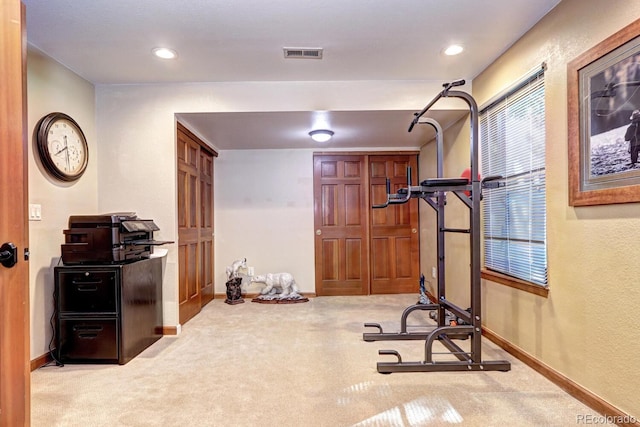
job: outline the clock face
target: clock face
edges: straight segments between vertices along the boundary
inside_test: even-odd
[[[37,135],[38,150],[44,167],[54,177],[63,181],[73,181],[79,178],[85,171],[88,160],[88,149],[85,136],[77,123],[70,117],[62,113],[51,113],[43,118],[39,123]]]
[[[78,128],[67,119],[61,119],[54,122],[50,128],[47,137],[47,141],[50,157],[54,165],[61,171],[69,175],[77,175],[82,167],[85,156],[85,150],[83,138]]]

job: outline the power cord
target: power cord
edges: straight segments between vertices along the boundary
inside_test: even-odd
[[[50,356],[52,360],[41,366],[41,368],[51,366],[55,361],[55,365],[59,367],[63,367],[64,365],[58,358],[56,355],[56,349],[53,348],[53,344],[56,336],[55,320],[57,312],[56,308],[57,296],[57,291],[54,285],[54,292],[53,296],[54,302],[54,309],[52,315],[50,319],[50,323],[52,331],[52,335],[48,347]]]

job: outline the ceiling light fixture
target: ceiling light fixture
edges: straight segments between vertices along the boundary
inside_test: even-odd
[[[310,132],[309,133],[310,137],[315,141],[318,142],[326,142],[330,140],[334,134],[334,132],[330,130],[324,129],[317,129],[319,130],[314,130]]]
[[[457,55],[461,53],[464,49],[462,46],[454,44],[448,47],[444,50],[444,54],[450,56]]]
[[[177,53],[173,50],[168,48],[154,48],[152,51],[154,55],[160,58],[165,59],[173,59],[177,57]]]

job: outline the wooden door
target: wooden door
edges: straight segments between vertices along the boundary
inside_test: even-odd
[[[214,287],[213,280],[214,276],[213,187],[213,161],[216,153],[205,148],[203,142],[178,122],[177,131],[178,209],[178,247],[179,269],[179,319],[181,324],[185,323],[199,312],[202,307],[213,299]]]
[[[26,426],[30,424],[29,280],[28,263],[23,259],[28,240],[27,206],[28,194],[27,152],[26,59],[25,10],[19,0],[3,0],[0,6],[0,99],[0,244],[11,242],[18,247],[18,263],[9,269],[0,264],[0,426]]]
[[[367,176],[364,156],[316,155],[314,159],[314,207],[316,295],[367,295],[369,282],[368,202]]]
[[[201,307],[210,302],[214,297],[214,222],[213,185],[214,155],[201,147],[200,154],[200,168],[199,172],[200,192],[200,202],[199,213],[200,217],[199,238],[200,250],[199,277],[201,300]]]
[[[412,199],[405,204],[391,205],[382,209],[371,209],[371,294],[406,293],[419,292],[419,246],[418,199]],[[369,159],[369,178],[372,204],[380,204],[386,200],[386,178],[390,178],[392,192],[407,186],[407,166],[411,167],[413,185],[417,185],[417,155],[371,155]]]

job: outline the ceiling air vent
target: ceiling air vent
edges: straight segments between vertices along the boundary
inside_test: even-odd
[[[322,59],[323,52],[323,48],[283,48],[284,52],[284,57],[288,59],[290,58],[305,59]]]

